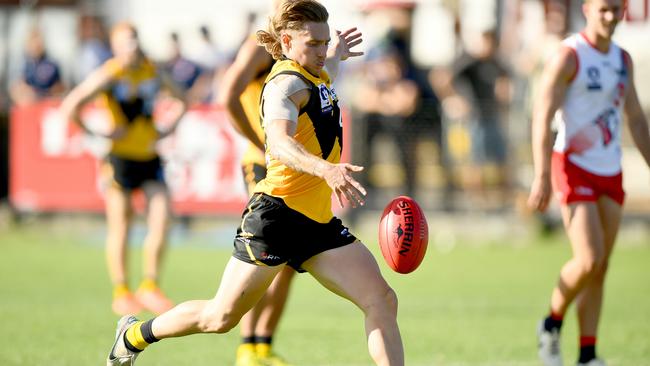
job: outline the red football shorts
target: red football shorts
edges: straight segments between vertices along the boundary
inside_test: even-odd
[[[552,182],[553,188],[559,199],[562,204],[570,204],[576,202],[595,202],[600,196],[604,195],[609,197],[619,204],[623,205],[625,194],[622,184],[622,171],[613,176],[602,176],[591,173],[579,167],[570,161],[567,155],[553,151],[552,160]]]

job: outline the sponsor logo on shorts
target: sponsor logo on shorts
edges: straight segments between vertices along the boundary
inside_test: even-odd
[[[275,255],[269,254],[265,252],[262,252],[259,259],[262,260],[279,260],[282,258],[280,257]]]
[[[593,189],[583,186],[578,186],[574,188],[575,193],[576,193],[580,195],[593,195],[594,193]]]
[[[349,228],[345,228],[340,232],[341,236],[348,237],[352,236],[351,235],[351,234],[348,229]]]

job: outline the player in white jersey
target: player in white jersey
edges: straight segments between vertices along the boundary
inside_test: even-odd
[[[545,67],[539,97],[534,108],[532,138],[535,177],[532,185],[528,203],[534,209],[544,212],[550,200],[552,187],[560,201],[564,226],[571,243],[573,256],[561,269],[559,280],[552,292],[549,315],[538,325],[539,355],[545,365],[562,365],[559,338],[563,317],[570,304],[576,300],[580,339],[580,352],[578,365],[604,365],[603,361],[596,357],[595,345],[602,303],[604,282],[608,262],[619,226],[624,196],[621,167],[621,138],[623,115],[627,121],[633,141],[650,167],[650,137],[647,122],[637,97],[634,82],[634,71],[632,61],[628,53],[612,42],[612,35],[623,14],[623,0],[586,0],[582,5],[587,24],[582,32],[566,39],[558,52]],[[556,143],[552,145],[550,127],[554,117],[558,127]]]

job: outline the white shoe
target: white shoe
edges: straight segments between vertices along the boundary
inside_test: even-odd
[[[551,333],[544,328],[544,319],[539,324],[537,333],[538,341],[538,355],[544,366],[563,366],[562,356],[560,349],[560,335],[558,331],[554,329]]]
[[[107,358],[106,366],[130,366],[134,365],[135,361],[139,354],[139,352],[134,352],[125,347],[124,335],[130,325],[135,323],[139,320],[131,315],[124,315],[118,322],[116,332],[115,341]]]
[[[606,366],[605,362],[601,359],[595,358],[597,359],[592,359],[592,360],[586,363],[577,363],[577,366]]]

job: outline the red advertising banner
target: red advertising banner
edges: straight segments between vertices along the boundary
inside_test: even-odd
[[[10,156],[9,199],[17,210],[31,212],[65,211],[70,212],[102,212],[104,208],[102,182],[100,175],[101,163],[109,148],[109,142],[103,138],[86,134],[72,124],[62,120],[58,113],[59,101],[51,100],[28,106],[13,107],[10,117]],[[247,196],[239,162],[247,143],[232,127],[223,108],[208,106],[198,106],[189,109],[174,134],[159,142],[158,150],[164,162],[166,183],[170,186],[175,214],[240,214],[247,200]],[[108,117],[102,109],[88,107],[83,113],[83,119],[91,130],[103,130],[108,124]],[[142,208],[142,197],[135,196],[136,207]],[[347,115],[344,114],[344,126],[347,130]],[[344,152],[344,160],[348,156],[346,148]]]
[[[60,119],[58,113],[58,101],[48,101],[25,107],[15,107],[10,113],[10,200],[17,209],[23,211],[103,211],[103,193],[100,172],[102,159],[108,151],[109,142],[103,138],[87,135],[71,123]],[[239,161],[247,143],[232,129],[223,110],[218,108],[196,107],[187,112],[173,135],[159,142],[158,150],[164,162],[166,179],[172,193],[174,212],[178,214],[241,213],[247,199]],[[82,113],[84,119],[91,129],[100,130],[108,125],[108,118],[101,109],[89,108]]]

